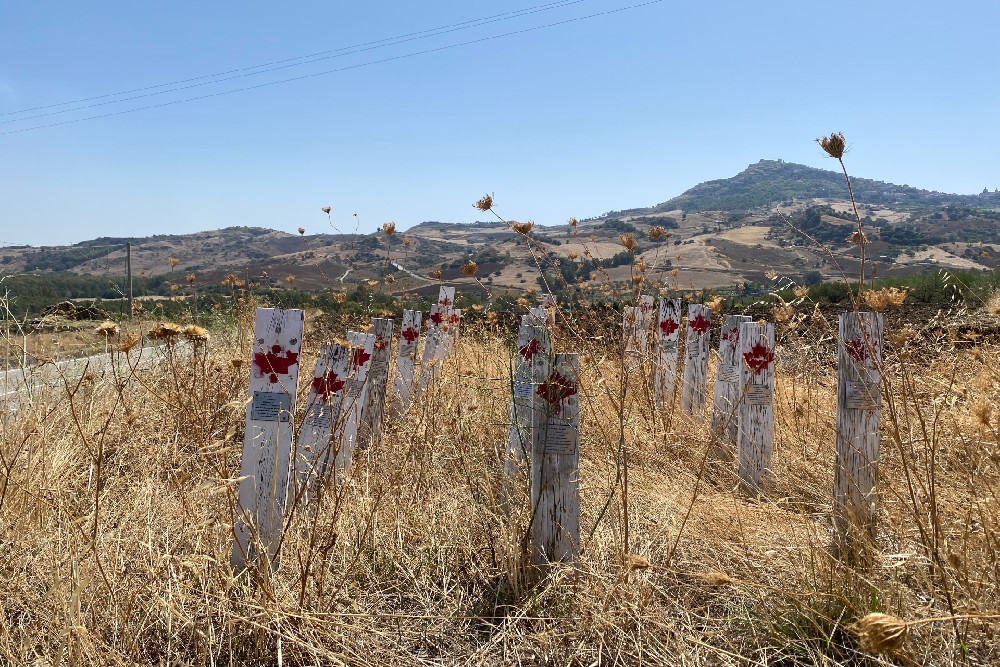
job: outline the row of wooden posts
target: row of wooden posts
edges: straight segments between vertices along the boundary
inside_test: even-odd
[[[232,563],[240,571],[253,561],[277,562],[286,505],[292,500],[308,505],[327,484],[344,481],[357,448],[380,444],[386,406],[400,416],[432,386],[457,338],[462,312],[454,307],[455,287],[442,287],[436,304],[431,307],[419,370],[416,374],[422,312],[405,310],[398,337],[394,377],[389,380],[394,322],[374,317],[369,333],[348,332],[348,344],[322,347],[307,397],[303,423],[296,440],[292,425],[304,324],[303,311],[261,308],[256,315],[245,434]],[[506,487],[503,502],[509,507],[527,483],[531,512],[531,559],[534,564],[573,560],[580,546],[579,452],[580,448],[579,356],[574,353],[553,354],[550,334],[555,321],[556,300],[544,294],[541,306],[522,316],[512,377],[509,424],[505,459]],[[879,446],[879,407],[882,319],[875,313],[846,313],[841,316],[835,462],[834,521],[842,543],[855,524],[874,531],[874,494]],[[722,452],[737,452],[739,476],[745,489],[760,494],[770,474],[773,444],[774,326],[737,315],[725,315],[722,327],[710,429]],[[682,360],[679,356],[680,330],[685,328],[681,409],[698,419],[704,414],[707,396],[711,311],[703,304],[689,304],[686,323],[682,320],[680,298],[661,298],[656,326],[652,327],[653,297],[644,296],[624,313],[625,373],[643,372],[650,345],[650,330],[656,332],[651,377],[658,409],[673,401]]]

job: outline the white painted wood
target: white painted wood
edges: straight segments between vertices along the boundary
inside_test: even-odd
[[[658,351],[654,382],[656,405],[662,408],[667,405],[672,405],[674,399],[677,371],[679,334],[681,327],[681,298],[660,298],[657,332]]]
[[[533,324],[534,320],[531,316],[523,316],[517,339],[517,351],[513,359],[512,392],[504,466],[507,482],[507,500],[511,501],[527,480],[527,466],[532,445],[531,437],[533,394],[535,388],[547,378],[549,362],[550,342],[547,329],[539,324]]]
[[[258,308],[255,315],[254,338],[250,368],[249,401],[246,411],[246,420],[239,489],[234,525],[235,539],[231,559],[234,570],[239,571],[261,558],[272,568],[277,563],[290,475],[289,471],[293,434],[292,416],[294,412],[304,321],[303,310]]]
[[[543,326],[548,326],[548,314],[545,308],[541,307],[532,307],[528,309],[528,315],[526,316],[522,316],[522,321],[524,317],[531,318],[532,323]]]
[[[447,286],[440,286],[439,291],[439,295],[437,303],[438,306],[449,314],[450,314],[454,307],[454,303],[456,288]]]
[[[431,308],[426,331],[419,378],[417,384],[417,396],[421,395],[429,390],[438,372],[440,364],[439,357],[439,349],[443,344],[441,326],[446,314],[440,305],[434,304]]]
[[[708,362],[710,343],[711,313],[707,306],[700,304],[689,304],[684,353],[684,367],[681,397],[681,410],[699,419],[703,419],[707,390]]]
[[[532,563],[540,567],[552,562],[572,562],[580,550],[580,495],[579,488],[580,406],[578,386],[579,370],[579,354],[555,354],[554,362],[544,382],[535,388],[532,407],[531,498],[532,518],[531,523]]]
[[[321,486],[329,481],[329,474],[342,441],[343,429],[343,414],[341,410],[346,386],[351,371],[352,349],[338,344],[321,348],[306,401],[305,413],[296,448],[295,467],[297,484],[296,491],[304,504],[309,504]]]
[[[838,382],[836,428],[834,504],[835,543],[839,551],[853,549],[857,538],[864,534],[870,539],[875,537],[878,470],[880,449],[881,365],[883,350],[884,322],[882,314],[849,312],[840,315],[838,350]]]
[[[750,494],[757,495],[761,493],[767,480],[772,476],[772,460],[774,425],[773,399],[774,385],[774,324],[761,324],[753,322],[744,322],[739,325],[740,388],[738,399],[738,469],[742,488]]]
[[[350,371],[344,389],[344,395],[342,403],[343,425],[340,445],[336,452],[335,467],[338,477],[338,482],[349,472],[354,455],[359,443],[363,443],[364,409],[370,388],[369,375],[374,348],[375,335],[352,331],[348,331],[348,342],[351,349]]]
[[[715,451],[730,461],[736,448],[738,419],[735,407],[740,391],[740,376],[743,363],[740,351],[740,324],[752,321],[752,317],[739,315],[725,315],[720,333],[719,352],[719,359],[716,376],[711,424],[711,431],[716,443]]]
[[[653,316],[654,306],[654,299],[652,295],[641,295],[636,306],[637,321],[636,330],[636,348],[643,361],[648,360],[649,348],[649,333]]]
[[[414,388],[414,371],[420,339],[422,316],[421,311],[404,310],[402,320],[397,351],[396,364],[393,385],[393,401],[394,411],[397,416],[402,416],[409,409]]]
[[[623,310],[622,325],[623,331],[624,349],[627,354],[634,354],[638,352],[640,319],[638,312],[638,308],[631,306],[625,306]]]
[[[372,318],[373,350],[368,373],[368,388],[365,405],[363,409],[364,425],[362,432],[365,438],[358,441],[361,446],[376,446],[381,443],[386,403],[386,392],[388,383],[392,346],[393,320],[384,318]]]
[[[556,296],[550,293],[541,293],[540,306],[543,310],[545,314],[545,319],[547,327],[554,327],[556,322],[556,315],[558,308],[558,302]]]

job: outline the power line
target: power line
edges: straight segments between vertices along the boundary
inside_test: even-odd
[[[487,42],[549,28],[556,27],[583,20],[605,16],[660,3],[664,0],[649,0],[637,4],[532,27],[452,44],[333,69],[274,81],[156,104],[53,123],[0,132],[0,136],[9,135],[131,113],[233,94],[317,77],[405,59],[448,50],[464,46]]]
[[[152,96],[165,94],[304,65],[410,42],[486,25],[578,4],[586,0],[559,0],[551,3],[482,18],[339,48],[238,69],[119,92],[9,112],[0,113],[0,117],[14,115],[136,93],[142,94],[120,99],[116,99],[78,107],[1,121],[0,124],[14,123],[42,117],[67,113]],[[191,85],[173,88],[192,81],[202,81]],[[168,87],[170,89],[154,92],[144,92]]]

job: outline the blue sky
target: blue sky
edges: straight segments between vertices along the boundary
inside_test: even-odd
[[[97,237],[189,232],[238,225],[330,232],[322,206],[332,206],[335,224],[351,228],[355,212],[365,232],[394,219],[401,229],[425,220],[468,222],[485,217],[470,205],[490,191],[504,217],[553,225],[615,209],[656,204],[702,181],[731,176],[764,157],[834,169],[812,140],[831,131],[844,131],[852,149],[846,160],[854,175],[964,194],[1000,187],[1000,2],[663,2],[494,40],[203,100],[0,136],[0,243],[63,244]],[[11,2],[0,3],[0,114],[0,133],[340,68],[630,6],[644,0],[585,0],[509,20],[283,70],[137,100],[28,120],[22,117],[71,108],[62,106],[18,115],[12,112],[276,61],[538,6],[541,1],[319,3],[228,2]]]

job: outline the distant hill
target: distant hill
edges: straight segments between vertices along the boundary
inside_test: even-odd
[[[733,177],[705,182],[649,210],[653,212],[680,210],[691,212],[706,211],[745,211],[771,207],[792,200],[825,199],[845,199],[847,193],[842,173],[776,160],[762,160]],[[1000,193],[994,191],[976,195],[960,195],[931,191],[864,178],[851,177],[851,182],[858,203],[887,206],[1000,206]]]

